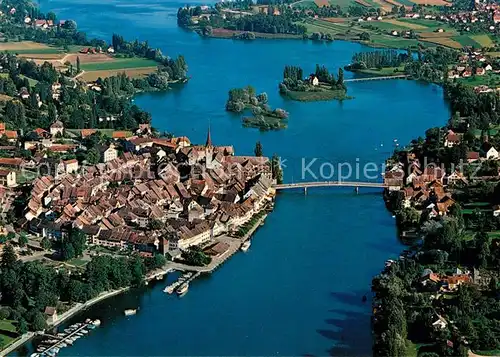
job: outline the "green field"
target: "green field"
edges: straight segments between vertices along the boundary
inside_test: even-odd
[[[17,333],[17,329],[15,325],[14,326],[15,321],[11,320],[0,320],[0,331],[4,331],[13,333]]]
[[[376,28],[385,31],[395,30],[397,31],[406,30],[410,30],[410,28],[408,27],[398,25],[386,22],[378,21],[374,22],[371,22],[361,25],[362,28],[369,27]]]
[[[350,99],[346,95],[345,91],[341,90],[325,90],[323,91],[288,91],[286,95],[289,98],[296,101],[308,102],[319,101],[326,101],[336,99],[341,100],[346,99]]]
[[[63,49],[54,47],[55,48],[47,48],[35,49],[15,50],[5,50],[1,52],[5,52],[15,54],[59,54],[64,52]]]
[[[303,23],[306,26],[308,33],[317,32],[330,33],[335,39],[350,40],[359,40],[359,34],[366,32],[370,33],[371,39],[369,45],[377,47],[387,47],[405,49],[411,46],[415,46],[419,43],[418,40],[408,39],[382,34],[379,29],[375,30],[371,30],[357,27],[351,27],[347,24],[330,23],[326,21],[318,20],[314,20]]]
[[[490,47],[494,46],[494,44],[491,38],[488,34],[482,34],[480,35],[474,35],[470,36],[474,41],[478,43],[483,47]]]
[[[463,46],[470,46],[476,48],[480,48],[482,47],[479,43],[475,41],[470,37],[466,35],[462,35],[458,36],[453,36],[452,39],[456,41],[462,45]]]
[[[24,75],[20,75],[20,78],[27,78],[30,85],[32,87],[37,86],[35,85],[39,82],[36,80],[31,78]]]
[[[140,58],[133,57],[135,58],[118,58],[112,61],[107,62],[87,63],[81,65],[81,69],[85,71],[115,70],[133,68],[154,67],[158,65],[157,61]]]
[[[500,86],[500,75],[495,73],[487,72],[488,73],[483,76],[475,76],[467,78],[462,78],[457,81],[459,81],[464,84],[470,86],[489,85],[487,86],[493,87]]]
[[[359,73],[378,76],[384,76],[399,75],[404,74],[404,66],[399,66],[401,67],[386,67],[379,69],[368,69],[358,70],[354,73]]]

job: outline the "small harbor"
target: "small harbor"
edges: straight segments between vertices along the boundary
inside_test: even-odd
[[[52,357],[57,355],[61,349],[73,345],[73,343],[90,332],[101,324],[100,320],[92,320],[88,319],[81,323],[76,323],[64,329],[64,331],[60,332],[55,335],[44,333],[40,335],[45,337],[36,348],[36,352],[31,354],[31,357],[43,357],[48,356]]]

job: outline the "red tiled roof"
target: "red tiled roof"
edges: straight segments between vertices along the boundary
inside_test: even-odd
[[[21,166],[21,165],[23,162],[24,161],[20,158],[0,158],[0,165],[9,166]]]
[[[5,132],[5,136],[6,135],[8,139],[17,139],[18,137],[17,131],[6,130]]]
[[[81,132],[81,137],[84,138],[93,134],[97,132],[97,130],[95,129],[82,129]]]
[[[468,152],[467,154],[467,158],[470,159],[479,159],[479,152]]]
[[[114,139],[121,138],[127,138],[128,134],[128,132],[124,131],[114,131],[112,134],[112,138],[116,138]]]

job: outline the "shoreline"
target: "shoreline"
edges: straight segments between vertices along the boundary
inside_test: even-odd
[[[127,287],[116,290],[105,292],[94,298],[84,303],[78,303],[74,306],[65,312],[53,323],[49,323],[47,328],[51,328],[56,327],[72,317],[101,301],[120,294],[130,289],[130,287]],[[22,335],[20,339],[17,339],[0,351],[0,356],[5,356],[10,353],[14,351],[31,340],[33,337],[37,336],[39,331],[35,332],[29,332],[23,335]]]
[[[242,244],[251,238],[251,237],[263,223],[267,217],[268,213],[265,213],[243,237],[237,238],[240,242],[235,249],[228,251],[231,254],[224,254],[217,260],[214,259],[208,266],[202,267],[194,267],[200,270],[193,270],[193,266],[170,262],[162,269],[153,272],[144,279],[147,285],[149,281],[155,280],[158,277],[163,277],[170,272],[175,270],[186,271],[193,271],[198,272],[190,279],[190,283],[203,273],[210,274],[214,272],[217,268],[239,251]],[[49,324],[47,328],[51,328],[56,327],[69,319],[82,312],[101,301],[117,296],[131,289],[131,287],[125,287],[121,289],[105,292],[94,298],[84,303],[78,303],[61,315],[56,322]],[[38,332],[32,332],[30,331],[17,339],[0,351],[0,357],[5,356],[21,347],[38,335]],[[178,264],[174,267],[171,265]]]

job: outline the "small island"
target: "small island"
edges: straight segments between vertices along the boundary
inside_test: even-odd
[[[338,78],[331,74],[325,66],[316,65],[316,70],[305,79],[302,68],[295,66],[285,66],[283,77],[283,82],[280,83],[279,88],[281,94],[293,100],[300,101],[320,101],[336,99],[340,100],[349,99],[347,95],[347,89],[344,83],[344,74],[342,68],[339,69]]]
[[[251,110],[252,116],[246,117],[243,118],[243,126],[248,127],[257,128],[264,131],[283,129],[287,127],[288,112],[279,108],[273,110],[268,104],[268,97],[265,92],[257,95],[255,90],[251,85],[244,88],[234,88],[229,91],[229,97],[226,103],[226,110],[235,113],[242,113],[247,110]]]

